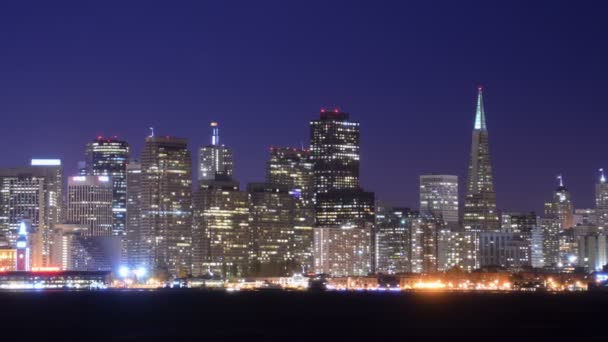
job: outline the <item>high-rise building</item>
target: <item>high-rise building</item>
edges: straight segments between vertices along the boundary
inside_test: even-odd
[[[267,183],[250,183],[247,187],[249,198],[249,227],[251,234],[251,258],[252,274],[264,276],[284,276],[289,275],[298,270],[292,253],[294,233],[294,199],[289,193],[287,186]]]
[[[464,209],[464,220],[463,222],[465,230],[481,232],[484,231],[499,231],[500,227],[500,223],[496,206],[496,195],[494,189],[492,167],[490,157],[488,132],[487,128],[482,95],[482,88],[480,87],[478,92],[477,107],[474,128],[472,135],[472,143],[471,158],[468,173],[468,177]]]
[[[538,217],[535,212],[524,213],[518,212],[504,212],[501,216],[501,232],[523,233],[527,233],[531,232],[534,228],[538,226]]]
[[[137,269],[141,267],[145,268],[147,264],[147,247],[150,243],[144,242],[144,235],[142,235],[141,226],[142,187],[141,166],[139,162],[133,161],[127,164],[126,173],[126,193],[127,197],[126,208],[126,245],[128,265],[132,269]]]
[[[585,267],[590,272],[597,271],[601,271],[604,266],[608,263],[608,247],[606,243],[606,232],[595,225],[584,225],[575,227],[572,230],[574,234],[574,239],[576,243],[576,259],[579,267]]]
[[[63,168],[59,159],[32,159],[31,166],[6,169],[0,169],[0,235],[11,246],[15,246],[20,224],[25,219],[29,222],[30,263],[32,267],[45,267],[50,265],[51,233],[54,225],[59,223],[62,217],[63,197]]]
[[[547,267],[556,266],[560,263],[560,240],[559,238],[561,230],[561,225],[558,219],[551,215],[546,215],[546,217],[540,219],[540,226],[542,230],[542,240],[543,246],[542,250],[543,258],[543,265]],[[545,208],[549,207],[546,203]]]
[[[543,250],[543,228],[539,225],[533,229],[530,235],[531,236],[530,241],[530,263],[533,268],[541,268],[545,266],[545,260]]]
[[[598,182],[595,187],[595,198],[597,222],[599,227],[607,231],[608,231],[608,184],[603,169],[600,169],[600,177]]]
[[[270,150],[270,157],[267,163],[266,183],[277,184],[288,186],[289,191],[297,192],[298,197],[302,197],[308,201],[312,199],[314,191],[313,174],[313,164],[311,160],[311,151],[303,149],[286,147],[272,147]]]
[[[331,111],[321,110],[320,119],[311,121],[311,158],[313,165],[315,204],[314,253],[316,271],[320,273],[330,273],[344,275],[363,275],[373,271],[373,249],[374,197],[373,193],[365,192],[359,187],[360,134],[359,123],[349,119],[349,115],[336,109]]]
[[[571,228],[574,226],[574,212],[569,190],[564,185],[562,175],[558,176],[559,185],[554,192],[552,201],[550,206],[546,207],[546,215],[549,217],[554,217],[558,219],[560,225],[560,229],[563,230]]]
[[[191,261],[192,193],[191,187],[192,181],[191,171],[192,163],[186,139],[170,137],[158,137],[152,135],[146,138],[141,160],[141,214],[140,229],[142,240],[145,244],[145,250],[149,251],[148,263],[144,267],[149,270],[169,273],[175,275],[186,275],[190,272]]]
[[[366,275],[373,271],[373,227],[375,219],[374,210],[374,193],[364,192],[360,190],[340,190],[317,194],[315,206],[316,218],[316,227],[314,231],[314,247],[315,269],[316,273],[326,273],[338,276],[351,275]]]
[[[116,137],[106,138],[99,136],[87,144],[86,151],[86,175],[93,176],[109,176],[112,183],[113,193],[113,203],[112,207],[113,219],[113,225],[112,234],[117,235],[124,235],[126,224],[126,166],[129,160],[130,148],[126,141],[120,140]]]
[[[314,233],[314,268],[316,273],[323,273],[338,277],[345,276],[366,276],[373,270],[372,247],[372,227],[366,228],[347,227],[340,228],[338,227],[322,228],[315,228]]]
[[[359,183],[360,137],[359,122],[349,120],[349,114],[337,110],[326,110],[322,109],[319,120],[310,121],[311,135],[311,154],[314,165],[314,185],[316,194],[335,190],[348,189],[359,189]]]
[[[458,269],[469,272],[479,268],[479,233],[470,231],[454,231],[446,229],[441,229],[438,233],[437,242],[438,246],[437,250],[438,270],[443,271],[454,269]]]
[[[431,215],[435,217],[443,219],[447,226],[456,228],[458,224],[459,218],[458,185],[458,177],[454,175],[422,175],[420,178],[420,211],[421,215]]]
[[[438,271],[439,243],[438,241],[439,233],[444,225],[443,219],[432,216],[422,214],[412,220],[410,243],[411,243],[410,252],[411,272],[418,273],[432,273]]]
[[[479,262],[481,267],[492,266],[497,266],[514,269],[518,269],[523,267],[530,266],[530,248],[529,241],[520,234],[511,232],[483,232],[479,234],[480,245]]]
[[[246,275],[248,271],[251,239],[249,227],[249,212],[248,193],[239,190],[238,182],[233,181],[202,181],[199,190],[194,193],[193,204],[193,274],[197,276],[209,274],[218,274],[224,277],[234,277]]]
[[[574,210],[573,219],[573,227],[580,225],[585,225],[590,224],[598,226],[599,224],[598,217],[596,209],[588,208],[580,208]]]
[[[73,176],[68,179],[68,189],[66,221],[69,223],[87,225],[89,229],[86,236],[107,236],[112,235],[114,218],[113,213],[113,187],[109,176]]]
[[[394,207],[376,204],[375,241],[375,259],[376,265],[375,270],[377,273],[394,274],[411,272],[410,253],[411,243],[410,245],[412,221],[417,217],[417,213],[413,212],[408,208]]]
[[[281,185],[287,187],[294,201],[294,211],[293,216],[294,232],[292,240],[292,253],[295,264],[300,266],[303,271],[312,270],[313,260],[313,229],[314,225],[313,184],[313,164],[311,160],[311,151],[297,148],[281,147],[274,147],[270,149],[270,158],[267,165],[266,183]]]
[[[199,173],[199,180],[213,180],[218,177],[227,179],[231,179],[233,175],[233,154],[232,149],[224,145],[220,144],[219,133],[219,124],[216,122],[211,122],[212,135],[211,137],[211,145],[202,146],[199,151],[199,165],[198,169]]]

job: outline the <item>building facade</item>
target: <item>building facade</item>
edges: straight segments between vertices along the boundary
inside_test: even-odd
[[[127,201],[126,204],[126,245],[128,265],[133,269],[149,266],[147,257],[148,253],[146,249],[150,244],[144,241],[145,236],[141,232],[142,200],[142,182],[141,163],[133,161],[127,165],[126,188]]]
[[[496,195],[494,190],[492,166],[490,157],[488,133],[482,95],[482,88],[480,87],[478,92],[477,107],[474,128],[472,136],[472,144],[471,157],[468,172],[468,176],[466,194],[464,206],[464,215],[463,222],[465,230],[481,232],[486,231],[494,232],[500,230],[500,223],[496,206]]]
[[[310,121],[311,137],[311,157],[314,164],[314,186],[316,194],[335,190],[350,189],[359,189],[360,135],[359,122],[349,120],[349,114],[337,110],[321,110],[320,119]]]
[[[192,192],[191,188],[192,182],[191,170],[192,166],[191,156],[187,146],[187,140],[179,138],[150,136],[146,138],[141,160],[141,218],[140,225],[141,239],[144,244],[143,248],[149,253],[146,268],[155,272],[167,272],[173,275],[186,275],[190,273],[191,265]]]
[[[290,194],[287,186],[267,183],[250,183],[247,187],[249,202],[249,227],[251,234],[251,252],[250,263],[252,268],[251,273],[260,276],[287,276],[298,270],[293,254],[294,238],[295,231],[294,226],[294,210],[295,206],[294,199]]]
[[[608,184],[603,169],[600,169],[600,177],[598,181],[595,186],[595,198],[597,223],[599,227],[608,230]]]
[[[375,237],[375,269],[376,273],[391,274],[406,273],[411,272],[410,252],[411,244],[411,234],[412,220],[418,215],[407,208],[387,206],[377,203],[376,208]]]
[[[198,167],[199,175],[199,181],[210,180],[214,180],[218,177],[222,178],[231,179],[233,175],[233,154],[232,149],[224,145],[220,144],[219,133],[219,124],[216,122],[211,122],[210,126],[212,130],[211,143],[210,145],[202,146],[199,150],[199,163]]]
[[[31,246],[30,255],[30,263],[32,267],[49,267],[52,241],[52,230],[55,224],[61,223],[63,203],[63,168],[60,159],[32,159],[30,166],[16,168],[0,169],[0,238],[10,246],[15,246],[21,221],[26,220],[30,223],[29,237]]]
[[[293,216],[294,231],[292,241],[292,254],[296,265],[299,265],[303,272],[310,271],[313,269],[313,230],[315,217],[313,200],[314,194],[313,169],[313,164],[311,160],[311,151],[303,149],[286,147],[274,147],[270,149],[270,156],[267,166],[266,182],[270,184],[275,184],[287,187],[294,202],[294,211]]]
[[[420,215],[430,215],[443,219],[446,225],[456,228],[458,226],[459,218],[458,183],[458,177],[454,175],[422,175],[420,178]]]
[[[194,193],[193,204],[193,275],[197,276],[212,274],[218,274],[225,278],[245,276],[249,270],[249,259],[251,248],[250,244],[251,240],[249,225],[249,201],[247,192],[239,191],[238,183],[233,181],[207,181],[201,183],[200,188]]]
[[[113,210],[114,199],[113,194],[113,187],[109,176],[73,176],[68,179],[67,209],[66,220],[69,223],[80,224],[88,226],[87,236],[108,236],[113,234],[114,221]]]
[[[117,139],[117,137],[107,138],[100,136],[87,144],[86,151],[86,175],[91,176],[109,176],[112,183],[113,199],[112,211],[113,215],[113,224],[112,235],[124,235],[126,227],[126,203],[127,199],[126,188],[126,166],[129,160],[130,152],[129,144],[125,141]]]

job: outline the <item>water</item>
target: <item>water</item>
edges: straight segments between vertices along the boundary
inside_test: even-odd
[[[88,336],[107,339],[149,340],[153,337],[192,336],[213,337],[225,337],[242,341],[250,337],[288,337],[292,340],[340,340],[355,338],[376,341],[383,337],[423,337],[427,340],[458,341],[465,337],[483,341],[534,339],[540,340],[607,336],[604,326],[605,313],[608,308],[608,294],[600,293],[537,294],[533,293],[354,293],[325,292],[321,293],[299,292],[244,292],[232,293],[195,290],[166,290],[162,291],[36,292],[0,292],[0,320],[6,334],[24,336],[65,337],[71,339]]]

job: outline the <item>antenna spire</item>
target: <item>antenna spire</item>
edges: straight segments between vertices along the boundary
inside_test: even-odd
[[[212,136],[211,143],[214,147],[215,146],[219,145],[219,124],[216,122],[211,122],[210,125],[212,128]]]
[[[600,175],[600,181],[601,183],[605,183],[606,182],[606,178],[604,173],[604,169],[602,168],[599,169]]]
[[[563,181],[563,177],[561,174],[557,176],[558,182],[559,180],[559,185],[560,187],[564,187]]]
[[[483,105],[483,90],[482,86],[478,86],[478,95],[476,112],[474,129],[477,130],[486,130],[486,124],[485,113]]]
[[[150,137],[154,137],[154,127],[149,127],[150,131]]]

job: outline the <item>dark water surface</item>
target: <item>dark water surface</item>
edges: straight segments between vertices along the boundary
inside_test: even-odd
[[[460,341],[464,336],[471,340],[495,341],[500,340],[534,340],[538,341],[577,340],[583,338],[608,339],[608,293],[538,294],[422,293],[361,293],[249,292],[231,293],[190,290],[162,291],[49,292],[0,292],[0,318],[5,336],[12,336],[17,330],[20,337],[42,336],[48,338],[60,336],[71,339],[88,336],[103,339],[148,340],[152,337],[204,337],[190,339],[220,341],[224,335],[230,340],[253,341],[264,337],[314,341],[319,340],[345,341],[353,338],[371,341],[383,340],[387,337],[405,337],[429,340]]]

